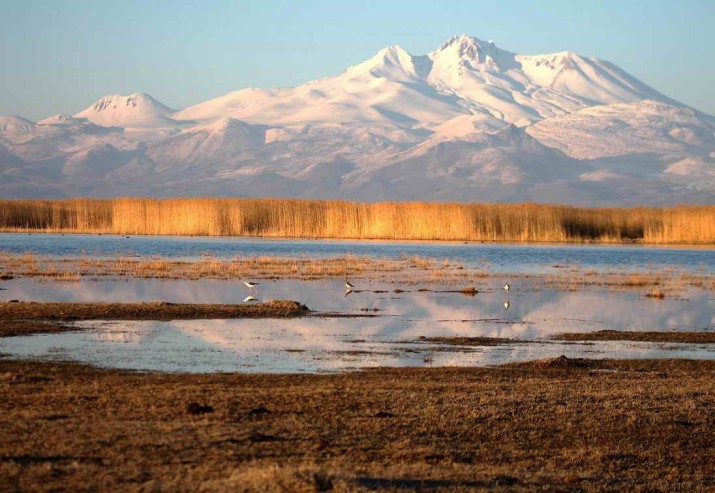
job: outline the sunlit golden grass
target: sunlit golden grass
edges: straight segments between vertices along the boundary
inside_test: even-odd
[[[158,258],[119,257],[115,258],[73,258],[41,256],[28,253],[17,255],[0,252],[0,270],[7,275],[46,278],[61,280],[78,280],[82,277],[90,279],[105,277],[166,279],[175,280],[221,279],[225,280],[258,279],[298,279],[302,280],[341,279],[380,281],[390,281],[412,284],[419,282],[429,282],[436,279],[443,283],[460,283],[467,279],[481,278],[487,275],[483,270],[465,269],[463,265],[449,260],[437,261],[414,256],[393,259],[372,257],[348,256],[319,259],[305,258],[286,258],[267,256],[244,257],[229,259],[217,259],[210,256],[195,260],[173,260]]]
[[[121,198],[115,199],[27,200],[0,200],[0,231],[19,231],[168,235],[185,235],[412,240],[581,242],[585,241],[608,242],[637,241],[647,243],[715,244],[715,206],[681,206],[669,208],[588,208],[554,205],[520,204],[475,204],[406,202],[361,203],[357,202],[280,199],[221,199],[215,198],[160,199]]]

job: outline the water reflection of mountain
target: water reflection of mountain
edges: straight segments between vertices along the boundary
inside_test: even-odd
[[[134,322],[83,322],[95,327],[95,331],[8,338],[0,340],[0,351],[21,358],[71,359],[99,366],[129,369],[179,372],[322,372],[381,366],[479,366],[554,357],[564,354],[570,357],[608,358],[715,358],[715,347],[670,344],[606,342],[575,344],[543,341],[483,347],[452,347],[423,342],[411,337],[391,339],[381,335],[382,324],[374,325],[375,319],[317,319],[261,320],[200,320],[165,322],[148,321]],[[408,326],[400,335],[406,337],[411,330]],[[418,328],[423,334],[426,325]]]
[[[511,290],[509,311],[503,310],[504,295],[499,288],[468,298],[457,293],[412,291],[399,293],[358,290],[346,299],[342,281],[279,281],[262,283],[258,295],[263,299],[296,299],[318,311],[379,315],[371,318],[320,318],[229,320],[193,320],[166,322],[83,322],[77,325],[95,327],[90,331],[0,340],[0,352],[41,358],[61,354],[93,364],[123,368],[200,372],[225,371],[327,371],[374,366],[482,365],[565,355],[576,357],[713,357],[712,348],[670,344],[667,352],[658,344],[611,342],[577,345],[549,341],[549,336],[561,332],[581,332],[605,329],[636,330],[705,330],[715,325],[715,302],[706,291],[692,290],[682,299],[650,300],[638,292],[575,291],[571,292]],[[93,281],[64,284],[17,278],[7,284],[8,290],[0,292],[0,300],[9,297],[27,300],[103,301],[147,301],[156,300],[180,302],[235,303],[245,298],[245,287],[223,281]],[[489,347],[441,348],[419,341],[420,336],[475,336],[507,338],[537,342]]]
[[[416,287],[401,293],[394,293],[383,286],[367,286],[371,289],[386,292],[378,293],[368,290],[357,290],[346,299],[341,280],[305,282],[286,280],[262,283],[255,294],[260,300],[280,299],[294,299],[318,311],[382,315],[371,323],[376,335],[388,337],[420,335],[421,326],[429,326],[430,332],[441,331],[446,335],[466,335],[473,334],[498,337],[536,338],[540,335],[566,331],[583,331],[605,329],[636,330],[701,329],[715,325],[715,300],[708,298],[708,291],[692,290],[681,299],[668,298],[656,301],[646,298],[639,291],[517,291],[511,291],[509,311],[503,309],[504,295],[497,289],[470,297],[450,292],[418,292]],[[7,291],[0,291],[0,300],[18,299],[26,301],[70,301],[79,302],[102,301],[128,302],[159,301],[194,303],[241,303],[247,295],[247,289],[238,283],[218,280],[172,281],[135,279],[130,281],[103,280],[68,283],[43,282],[29,278],[12,280],[6,283]]]

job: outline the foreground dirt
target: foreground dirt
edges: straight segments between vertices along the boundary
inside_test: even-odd
[[[709,332],[691,332],[633,331],[602,330],[588,333],[564,333],[554,336],[552,340],[571,341],[624,341],[647,342],[674,343],[685,343],[706,344],[715,343],[715,333]]]
[[[82,365],[0,361],[0,490],[121,491],[240,491],[471,490],[475,489],[573,491],[585,490],[698,491],[715,490],[715,362],[679,361],[595,361],[562,359],[490,369],[386,369],[339,375],[185,375],[145,374],[93,369]]]

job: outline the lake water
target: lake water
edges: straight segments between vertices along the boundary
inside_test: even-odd
[[[346,295],[340,280],[310,281],[283,280],[263,282],[253,294],[261,300],[294,299],[319,312],[376,316],[348,318],[309,317],[292,319],[84,322],[76,324],[85,331],[0,339],[0,352],[15,358],[37,358],[45,360],[74,360],[105,367],[178,372],[332,372],[379,366],[481,366],[559,356],[601,358],[715,358],[715,345],[671,344],[623,342],[568,343],[553,341],[551,337],[562,332],[589,332],[602,329],[715,331],[715,296],[711,291],[696,289],[685,291],[677,298],[651,300],[638,291],[549,291],[515,283],[508,295],[495,283],[473,297],[451,292],[417,292],[415,287],[402,286],[407,292],[396,293],[384,286],[358,285],[358,291]],[[249,291],[235,282],[216,280],[187,281],[133,280],[84,281],[66,284],[28,279],[16,279],[3,283],[0,300],[19,299],[26,301],[154,301],[216,303],[240,303]],[[510,338],[521,342],[484,347],[452,346],[427,342],[419,338],[453,336]]]
[[[554,266],[577,265],[583,268],[606,271],[617,270],[646,270],[654,268],[664,268],[715,273],[715,252],[711,249],[683,248],[665,248],[631,245],[545,245],[458,243],[309,240],[278,240],[223,237],[181,237],[92,235],[25,234],[0,234],[0,251],[15,254],[29,252],[40,255],[79,257],[106,257],[127,256],[193,259],[209,255],[219,258],[263,256],[320,258],[339,257],[347,255],[393,258],[417,256],[436,259],[448,259],[459,262],[470,268],[486,269],[495,273],[536,273],[553,271]]]

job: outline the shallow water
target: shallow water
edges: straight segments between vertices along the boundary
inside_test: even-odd
[[[655,268],[668,268],[715,273],[715,252],[711,249],[683,248],[664,248],[630,245],[547,245],[456,243],[306,240],[253,239],[229,237],[182,237],[93,235],[24,234],[0,233],[0,251],[14,253],[32,252],[39,255],[104,257],[129,256],[193,259],[208,255],[220,258],[263,256],[321,258],[351,255],[393,258],[417,256],[438,259],[448,259],[462,263],[467,267],[499,272],[535,273],[552,271],[557,266],[576,264],[585,269],[606,270],[643,270]]]
[[[346,296],[341,281],[285,281],[263,282],[253,293],[260,299],[294,299],[318,311],[377,316],[368,318],[308,318],[285,319],[111,322],[81,322],[78,327],[90,327],[89,331],[0,339],[0,352],[15,358],[69,359],[106,367],[179,372],[326,372],[378,366],[465,366],[488,365],[558,356],[609,358],[715,358],[715,345],[637,343],[624,341],[577,343],[551,341],[549,337],[562,332],[588,332],[602,329],[715,331],[715,300],[711,292],[700,290],[685,291],[679,299],[651,300],[638,291],[561,291],[537,290],[515,283],[508,296],[496,284],[471,297],[449,292],[417,292],[415,287],[399,286],[408,292],[393,293],[394,286],[357,285],[358,290]],[[147,280],[115,281],[88,281],[66,284],[19,278],[4,284],[9,291],[0,291],[0,299],[18,298],[27,301],[149,301],[239,303],[249,291],[235,282],[209,280],[188,282]],[[487,347],[457,347],[423,342],[418,338],[439,336],[497,337],[514,339],[525,342]]]
[[[445,334],[442,330],[423,322],[414,323],[389,321],[382,319],[293,319],[289,320],[223,320],[156,322],[87,322],[76,325],[93,327],[88,331],[3,339],[0,343],[0,351],[14,358],[38,358],[44,360],[72,360],[103,367],[150,371],[203,373],[226,372],[333,372],[373,367],[398,366],[483,366],[561,356],[597,358],[678,358],[715,359],[715,349],[709,345],[620,342],[568,343],[539,340],[530,343],[508,344],[490,347],[458,347],[422,342],[411,336],[418,334]],[[450,333],[467,333],[471,335],[482,331],[472,325],[451,328]]]

